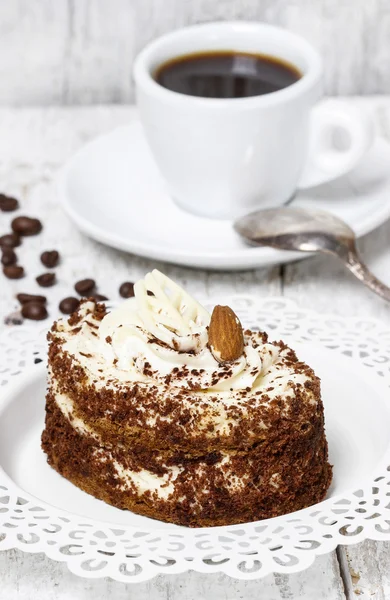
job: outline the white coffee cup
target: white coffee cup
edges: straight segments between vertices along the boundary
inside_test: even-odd
[[[368,150],[373,136],[372,123],[359,112],[333,103],[317,104],[322,94],[322,61],[318,54],[307,41],[289,31],[262,23],[236,22],[218,22],[189,27],[167,34],[150,43],[137,57],[134,68],[138,106],[145,133],[153,155],[173,198],[181,207],[198,215],[215,218],[232,218],[259,208],[281,205],[292,197],[298,188],[313,186],[330,180],[351,170]],[[231,99],[202,98],[170,91],[155,81],[154,74],[159,66],[173,58],[201,51],[230,50],[268,55],[289,62],[303,74],[298,81],[283,89],[265,95]]]

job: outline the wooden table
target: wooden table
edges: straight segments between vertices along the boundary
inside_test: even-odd
[[[125,280],[136,280],[155,265],[199,298],[242,290],[261,296],[282,294],[296,301],[300,306],[343,315],[374,315],[390,326],[390,307],[366,290],[335,262],[322,256],[287,265],[239,273],[206,272],[161,264],[109,249],[82,236],[63,213],[57,202],[54,180],[57,170],[69,156],[89,139],[118,125],[125,124],[134,113],[131,107],[106,106],[89,108],[0,109],[0,190],[21,198],[24,213],[41,217],[46,228],[40,236],[27,239],[17,253],[28,274],[22,281],[11,281],[0,277],[0,320],[16,306],[14,296],[18,291],[39,292],[33,277],[44,270],[38,261],[41,250],[57,248],[64,257],[58,271],[58,284],[48,291],[50,313],[55,316],[59,299],[72,293],[73,282],[84,277],[93,276],[99,284],[99,291],[114,300],[118,300],[118,285]],[[304,572],[289,576],[275,574],[258,581],[245,582],[231,579],[223,575],[184,574],[177,576],[160,576],[150,582],[134,585],[102,580],[81,579],[71,574],[63,564],[53,562],[44,556],[11,551],[0,553],[0,600],[125,600],[186,600],[275,599],[336,600],[356,598],[385,600],[390,597],[390,543],[366,542],[356,546],[338,548],[337,552],[319,557],[313,566]],[[364,257],[377,275],[390,285],[390,221],[358,242]],[[353,99],[355,103],[364,104],[373,114],[379,132],[390,139],[390,98],[378,97],[371,99]],[[14,213],[0,213],[0,234],[7,231]]]

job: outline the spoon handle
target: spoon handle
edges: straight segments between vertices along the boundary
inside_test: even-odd
[[[390,287],[387,286],[374,275],[360,258],[356,250],[351,250],[345,258],[339,255],[342,259],[346,267],[361,281],[370,289],[375,293],[384,299],[390,302]]]

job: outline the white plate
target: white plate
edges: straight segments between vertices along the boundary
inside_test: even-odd
[[[170,198],[149,150],[139,120],[88,143],[72,158],[62,172],[59,181],[60,198],[67,213],[81,230],[91,237],[110,246],[157,260],[201,268],[235,270],[265,266],[294,260],[308,256],[300,253],[248,247],[233,230],[230,221],[212,220],[196,216],[182,210]],[[390,215],[390,144],[378,137],[364,160],[349,174],[325,185],[298,193],[293,205],[316,207],[330,211],[344,219],[355,231],[358,236],[368,233],[388,219]]]
[[[327,498],[332,498],[356,488],[373,473],[381,462],[389,446],[390,416],[388,402],[383,388],[374,385],[359,373],[357,364],[344,357],[338,357],[338,367],[336,371],[333,352],[314,344],[292,344],[302,359],[308,361],[321,378],[330,460],[334,467],[334,477]],[[0,465],[11,480],[27,493],[49,505],[85,518],[90,518],[116,526],[142,527],[151,530],[161,529],[179,532],[183,527],[162,522],[117,509],[85,493],[51,469],[41,448],[40,439],[44,426],[45,411],[46,371],[42,364],[20,378],[17,385],[7,391],[0,414]],[[375,403],[375,411],[371,410]]]
[[[45,357],[43,334],[37,338],[37,329],[30,327],[15,328],[0,335],[1,362],[0,385],[2,392],[0,402],[0,549],[15,548],[33,552],[43,552],[55,559],[65,561],[73,572],[88,577],[108,576],[121,581],[142,581],[160,573],[179,573],[190,569],[205,572],[223,571],[231,576],[245,579],[262,577],[272,572],[292,573],[308,567],[317,555],[333,550],[337,544],[355,543],[367,539],[390,540],[390,510],[388,498],[390,483],[390,448],[389,444],[390,418],[389,388],[390,382],[390,332],[375,320],[347,319],[328,317],[300,309],[285,299],[265,299],[260,301],[248,295],[228,299],[245,325],[269,330],[271,337],[286,339],[321,377],[330,460],[334,465],[334,479],[326,500],[312,507],[274,519],[225,527],[190,529],[157,521],[116,509],[86,494],[61,477],[48,466],[40,446],[40,436],[44,426],[45,372],[42,364],[31,366],[36,356]]]

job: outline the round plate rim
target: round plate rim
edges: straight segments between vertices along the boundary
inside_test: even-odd
[[[106,576],[121,582],[137,582],[149,580],[158,574],[181,573],[191,570],[204,573],[219,572],[242,580],[259,579],[273,572],[296,574],[312,565],[317,556],[331,552],[340,544],[351,545],[366,540],[390,540],[390,530],[387,519],[389,510],[387,498],[390,481],[387,471],[389,447],[372,470],[372,475],[362,477],[362,485],[351,493],[345,490],[341,494],[350,508],[331,506],[329,511],[324,510],[324,503],[335,501],[339,494],[311,507],[272,519],[260,521],[260,529],[271,526],[278,542],[283,542],[273,525],[287,533],[286,550],[298,561],[292,564],[276,563],[271,559],[278,548],[262,542],[256,547],[262,569],[258,572],[240,571],[237,562],[245,560],[245,555],[235,547],[224,549],[225,561],[205,564],[208,548],[197,550],[189,562],[184,553],[170,566],[153,562],[151,552],[146,546],[144,555],[140,558],[142,569],[140,573],[131,573],[133,580],[118,571],[118,561],[122,560],[121,554],[103,570],[85,571],[82,567],[83,552],[79,556],[62,553],[60,549],[69,543],[68,528],[76,525],[72,520],[74,514],[41,502],[42,509],[46,510],[47,518],[67,523],[61,533],[61,528],[51,546],[47,541],[47,532],[43,525],[49,521],[41,521],[38,531],[45,532],[43,538],[34,545],[25,542],[22,534],[31,533],[29,520],[23,530],[23,518],[13,522],[15,530],[7,526],[14,516],[12,511],[22,512],[18,497],[27,499],[26,514],[31,510],[31,502],[40,502],[36,497],[23,491],[0,467],[0,499],[2,494],[1,483],[9,500],[9,515],[4,521],[0,510],[0,549],[16,548],[30,553],[43,552],[51,559],[63,561],[72,572],[79,576],[96,579]],[[334,335],[341,339],[336,351],[343,356],[350,345],[350,338],[361,340],[365,336],[369,345],[375,340],[368,360],[359,354],[345,356],[345,360],[356,362],[363,367],[368,377],[386,402],[390,385],[390,367],[376,360],[380,350],[390,365],[390,328],[376,318],[360,316],[343,318],[339,315],[321,314],[312,309],[301,308],[291,299],[275,296],[260,299],[251,294],[232,294],[223,299],[244,310],[255,311],[258,319],[258,310],[278,311],[276,320],[282,328],[277,335],[286,337],[293,343],[308,342],[334,351]],[[4,363],[6,381],[9,370],[8,385],[3,390],[17,389],[22,373],[43,373],[44,364],[33,365],[33,360],[38,354],[42,359],[45,353],[43,339],[47,327],[23,326],[4,329],[0,334],[0,346],[10,345],[14,358]],[[185,547],[191,553],[194,547],[191,535],[204,536],[211,544],[218,543],[218,535],[226,534],[226,530],[233,527],[192,529],[179,527],[175,530],[153,528],[153,534],[158,531],[162,538],[182,538]],[[82,517],[82,523],[86,523],[85,536],[97,525],[100,532],[109,534],[118,529],[130,532],[141,527],[120,524],[118,528],[110,522]],[[14,372],[19,355],[14,346],[25,342],[30,366],[20,365],[21,372]],[[362,498],[370,501],[368,509],[378,512],[379,522],[370,514],[355,517],[355,513],[367,511],[356,510]],[[315,540],[319,540],[319,546],[305,547],[306,532],[301,532],[302,526],[311,529]],[[258,521],[238,526],[246,526],[248,535],[258,535],[255,528]],[[293,324],[302,322],[302,333],[295,334]],[[170,552],[164,539],[161,548],[163,553]],[[326,524],[318,520],[321,515],[326,517]],[[85,551],[88,557],[89,546],[87,537]],[[273,330],[271,318],[267,329]],[[379,497],[379,505],[371,501]],[[2,540],[1,532],[7,534]],[[385,467],[380,474],[375,472]],[[343,517],[343,509],[347,516]]]
[[[273,523],[296,516],[303,517],[307,514],[324,507],[354,493],[357,488],[362,489],[368,485],[372,485],[372,480],[379,469],[390,461],[390,439],[385,452],[376,466],[372,475],[368,475],[359,483],[315,504],[293,512],[266,519],[224,526],[217,526],[192,528],[171,524],[172,529],[159,526],[160,520],[149,519],[151,523],[156,523],[156,527],[145,525],[142,529],[154,534],[157,533],[164,534],[176,532],[180,533],[185,532],[186,536],[193,536],[208,532],[220,533],[229,530],[239,529],[246,525],[255,526]],[[6,472],[0,461],[0,475],[9,482],[16,493],[40,504],[52,512],[64,517],[82,519],[98,527],[118,528],[131,531],[132,529],[137,530],[137,526],[87,517],[71,511],[66,510],[50,503],[26,490],[13,480],[11,476]],[[7,406],[11,404],[15,395],[28,388],[32,378],[37,379],[45,377],[46,373],[46,364],[43,362],[38,365],[32,366],[25,370],[6,386],[0,405],[0,422]],[[385,382],[375,376],[369,385],[382,397],[388,396],[388,389]],[[311,342],[297,342],[292,335],[289,339],[289,343],[309,344],[309,346],[317,346],[323,349],[327,349],[319,343]],[[362,365],[355,357],[343,357],[354,365],[361,371]],[[365,374],[371,372],[369,367],[364,367]],[[390,418],[390,407],[386,407]]]

